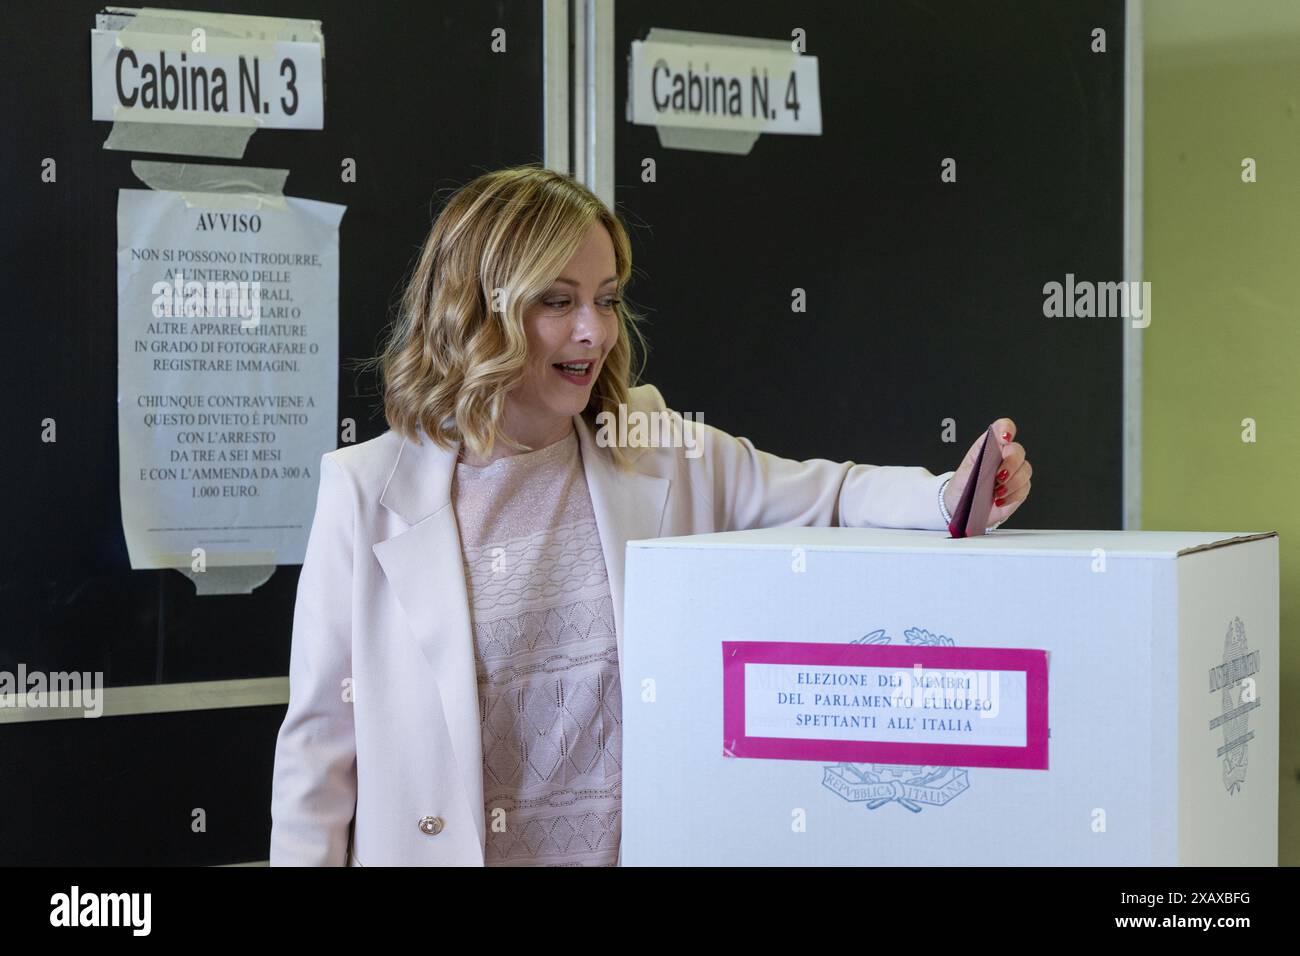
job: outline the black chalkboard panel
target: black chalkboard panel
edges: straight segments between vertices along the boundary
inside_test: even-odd
[[[658,385],[669,403],[780,455],[952,469],[989,422],[1002,415],[1014,418],[1034,469],[1033,492],[1007,527],[1118,528],[1122,517],[1122,319],[1045,319],[1043,285],[1073,275],[1095,281],[1122,280],[1123,223],[1124,5],[1120,0],[1062,3],[1052,0],[888,2],[807,4],[772,0],[704,4],[682,0],[619,0],[616,6],[617,94],[615,201],[632,227],[638,279],[629,298],[650,316],[647,379]],[[801,28],[819,62],[823,136],[763,135],[746,156],[663,148],[654,127],[626,122],[627,53],[652,27],[781,39]],[[940,182],[940,163],[949,156],[957,161],[957,182]],[[790,311],[794,288],[807,290],[807,313]],[[956,419],[957,442],[942,442],[941,421]],[[1106,30],[1106,53],[1092,53],[1092,30]],[[641,181],[644,159],[656,160],[657,182]]]
[[[7,12],[0,53],[7,65],[1,81],[11,114],[1,145],[6,182],[3,292],[9,328],[9,465],[0,476],[5,499],[15,504],[0,569],[0,614],[5,622],[0,668],[103,670],[109,686],[285,675],[298,567],[282,565],[266,584],[248,596],[195,596],[193,585],[176,571],[131,571],[121,530],[116,425],[116,201],[118,188],[146,188],[129,170],[132,158],[219,163],[236,161],[103,150],[111,124],[90,121],[89,36],[99,4],[69,2],[19,7]],[[385,3],[364,9],[336,0],[293,0],[271,4],[204,1],[203,10],[321,19],[325,38],[325,128],[320,131],[260,130],[250,140],[242,164],[290,169],[285,193],[347,205],[340,232],[340,417],[356,420],[358,442],[385,429],[372,380],[350,372],[351,361],[374,355],[403,275],[428,230],[436,191],[451,189],[487,169],[542,160],[541,3]],[[57,444],[42,443],[39,424],[47,417],[57,421]],[[339,166],[345,157],[357,161],[357,183],[342,183]],[[57,183],[39,182],[44,157],[57,160]],[[491,31],[507,30],[507,54],[491,52]]]
[[[285,705],[54,721],[0,726],[7,779],[0,822],[0,864],[7,866],[204,866],[267,860],[269,846],[271,786],[275,738],[285,714]]]
[[[89,35],[99,4],[61,1],[8,8],[0,38],[0,91],[10,113],[0,152],[6,186],[0,233],[7,335],[7,466],[0,473],[0,491],[13,508],[0,561],[0,670],[103,671],[108,687],[286,675],[298,567],[284,566],[250,596],[196,596],[192,583],[175,571],[131,571],[121,530],[117,456],[116,205],[118,188],[145,188],[129,170],[132,158],[218,163],[226,160],[102,150],[111,125],[90,121]],[[285,193],[347,205],[340,232],[340,416],[356,420],[358,442],[386,429],[372,380],[349,371],[352,361],[375,354],[405,272],[429,228],[435,198],[483,171],[542,159],[542,4],[466,0],[358,5],[337,0],[279,0],[274,4],[206,0],[179,8],[322,19],[326,46],[324,131],[257,131],[240,163],[291,170]],[[0,725],[6,786],[0,789],[0,864],[219,863],[267,859],[271,762],[284,707],[280,706]],[[208,809],[210,830],[202,836],[190,832],[188,815],[194,806]],[[342,183],[339,166],[346,157],[356,160],[357,183]],[[57,183],[39,181],[44,158],[57,161]],[[507,54],[491,52],[492,30],[506,29]],[[57,443],[40,441],[41,421],[57,421]]]

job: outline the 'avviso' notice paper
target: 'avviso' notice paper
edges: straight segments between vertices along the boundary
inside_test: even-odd
[[[302,563],[314,509],[320,456],[337,447],[338,292],[339,225],[345,206],[289,197],[261,206],[226,195],[123,189],[118,201],[118,411],[122,520],[132,568]]]

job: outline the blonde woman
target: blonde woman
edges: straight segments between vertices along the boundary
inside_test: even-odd
[[[621,787],[620,680],[624,551],[627,540],[782,525],[873,526],[942,529],[970,474],[978,439],[956,471],[936,476],[923,468],[780,458],[714,427],[670,412],[655,386],[631,384],[637,318],[620,299],[633,271],[628,237],[618,219],[593,194],[567,176],[531,166],[487,173],[456,192],[435,221],[407,287],[398,323],[382,359],[388,432],[373,440],[323,456],[316,513],[298,589],[292,639],[289,706],[277,743],[273,783],[271,861],[275,865],[612,865],[618,861]],[[997,420],[1002,469],[993,523],[1005,521],[1027,497],[1031,471],[1010,419]],[[623,447],[602,415],[670,414],[678,441]]]

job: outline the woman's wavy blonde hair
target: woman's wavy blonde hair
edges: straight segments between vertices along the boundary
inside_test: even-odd
[[[613,412],[628,402],[635,335],[643,358],[647,345],[637,325],[643,318],[625,305],[623,291],[632,274],[631,243],[621,222],[592,191],[566,175],[531,164],[485,173],[454,192],[435,221],[406,284],[396,322],[380,357],[386,418],[391,428],[419,444],[421,431],[444,449],[460,440],[478,456],[488,456],[498,436],[514,449],[531,450],[498,430],[507,394],[523,378],[528,355],[523,313],[550,288],[596,221],[604,225],[613,243],[620,301],[618,338],[599,373],[584,415]],[[615,444],[610,449],[618,466],[627,466],[626,453]]]

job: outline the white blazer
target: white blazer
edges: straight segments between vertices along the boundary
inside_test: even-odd
[[[481,735],[474,649],[459,534],[450,493],[459,448],[441,449],[424,435],[418,445],[390,430],[377,438],[323,455],[316,509],[297,592],[292,635],[289,704],[277,741],[273,776],[271,865],[483,865],[485,843]],[[634,473],[620,471],[587,417],[573,417],[610,585],[620,660],[623,642],[624,552],[629,540],[774,526],[873,526],[944,529],[937,493],[943,477],[920,467],[789,460],[756,449],[752,443],[699,421],[684,425],[700,451],[664,446],[634,450]],[[664,399],[653,385],[630,389],[629,412],[666,411]]]

